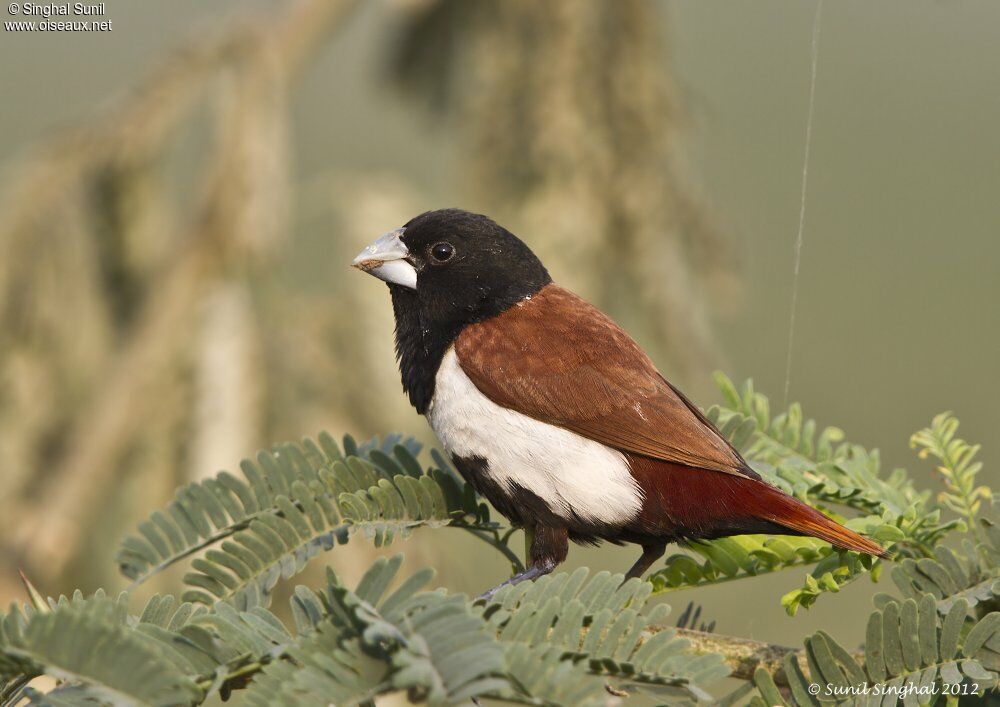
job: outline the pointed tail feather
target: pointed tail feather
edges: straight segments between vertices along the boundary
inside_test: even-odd
[[[762,512],[759,512],[759,517],[803,535],[819,538],[839,548],[852,550],[884,558],[888,555],[881,546],[836,522],[810,506],[763,482],[755,482],[766,488],[763,494]]]

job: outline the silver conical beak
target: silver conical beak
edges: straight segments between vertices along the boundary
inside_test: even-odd
[[[359,253],[352,263],[353,266],[386,282],[400,285],[413,289],[417,288],[417,272],[411,263],[407,261],[409,251],[401,239],[404,230],[400,228],[383,235]]]

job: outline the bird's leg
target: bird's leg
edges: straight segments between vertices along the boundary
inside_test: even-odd
[[[626,580],[633,578],[641,578],[648,568],[665,553],[666,546],[666,542],[661,542],[656,544],[646,545],[642,545],[643,551],[641,555],[625,576]]]
[[[489,599],[503,586],[514,585],[527,580],[531,580],[549,573],[565,559],[568,553],[568,534],[566,529],[537,525],[525,527],[528,565],[525,570],[480,595],[477,599]]]

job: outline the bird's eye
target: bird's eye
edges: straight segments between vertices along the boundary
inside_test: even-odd
[[[434,260],[441,263],[448,261],[454,256],[455,250],[454,246],[452,244],[445,242],[441,242],[432,246],[431,251],[431,255]]]

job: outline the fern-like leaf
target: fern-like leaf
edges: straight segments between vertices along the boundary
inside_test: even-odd
[[[12,677],[11,671],[30,676],[46,673],[61,680],[85,685],[88,693],[107,703],[119,704],[182,705],[200,701],[204,694],[188,674],[186,661],[178,654],[123,624],[122,602],[96,596],[89,600],[60,602],[49,612],[5,617],[0,642],[0,669],[6,679]]]
[[[942,520],[939,510],[926,508],[928,494],[917,492],[904,470],[897,469],[887,476],[881,475],[879,453],[846,442],[842,430],[832,427],[820,428],[814,420],[805,417],[799,404],[792,404],[787,411],[772,416],[770,402],[747,381],[740,391],[724,374],[716,373],[716,381],[725,399],[726,407],[712,407],[706,414],[769,482],[823,510],[847,526],[888,545],[898,557],[926,557],[947,533],[960,527],[960,522]],[[789,615],[812,605],[822,594],[839,591],[844,585],[866,575],[877,581],[882,561],[850,552],[841,552],[811,539],[754,537],[721,539],[692,546],[701,560],[682,554],[669,557],[665,568],[652,576],[658,592],[722,582],[798,566],[816,565],[800,587],[785,594],[781,601]],[[865,514],[848,520],[822,506],[842,506]]]
[[[557,574],[511,587],[501,588],[485,608],[485,615],[497,629],[500,640],[534,647],[553,646],[561,648],[566,659],[587,665],[591,674],[619,682],[626,689],[634,688],[655,693],[661,697],[706,697],[701,685],[728,675],[729,669],[718,655],[694,656],[687,653],[688,641],[677,637],[675,630],[661,627],[670,608],[662,604],[644,612],[645,605],[652,592],[651,583],[634,580],[622,583],[623,576],[600,571],[587,583],[588,570],[582,568],[571,574]],[[538,674],[522,674],[517,676],[521,682],[536,683],[542,680]]]
[[[769,481],[804,500],[845,506],[864,513],[895,518],[914,508],[923,509],[929,494],[917,491],[904,469],[897,469],[887,475],[882,474],[879,453],[847,442],[843,431],[834,427],[821,428],[814,420],[805,417],[799,404],[795,403],[786,411],[772,417],[768,398],[755,390],[752,381],[747,381],[740,391],[723,373],[715,373],[715,380],[723,395],[727,407],[714,406],[707,411],[709,417]]]
[[[976,544],[969,544],[968,554],[963,554],[944,546],[935,547],[934,558],[906,559],[892,567],[891,577],[899,592],[905,598],[919,599],[924,594],[934,595],[940,612],[947,613],[956,600],[965,600],[971,608],[983,603],[991,604],[1000,599],[1000,564],[995,559],[1000,556],[1000,534],[987,522],[983,526],[984,542]],[[880,594],[875,597],[877,606],[881,606],[893,599],[888,595]]]
[[[565,651],[561,648],[544,644],[528,645],[518,642],[511,642],[504,645],[505,660],[510,677],[517,686],[517,693],[508,692],[505,696],[512,701],[520,701],[548,705],[571,705],[583,707],[600,707],[607,704],[607,693],[604,680],[592,673],[586,663],[566,659]]]
[[[946,412],[934,417],[930,426],[917,432],[911,437],[910,446],[919,450],[918,454],[921,459],[932,457],[939,462],[937,469],[945,484],[945,490],[940,493],[939,500],[948,508],[963,518],[973,532],[977,532],[976,518],[983,502],[991,500],[993,491],[983,485],[977,485],[977,476],[982,469],[982,462],[975,460],[981,446],[970,444],[956,436],[959,422],[952,413]]]
[[[393,437],[381,444],[358,445],[346,437],[343,454],[329,435],[323,435],[315,442],[308,439],[299,444],[287,443],[242,463],[243,479],[228,473],[183,487],[165,512],[157,512],[139,526],[139,534],[126,538],[118,555],[122,572],[138,583],[165,567],[205,550],[203,555],[194,559],[184,581],[189,587],[182,599],[208,605],[223,599],[242,609],[267,605],[276,582],[300,572],[312,556],[347,541],[351,533],[361,532],[382,546],[420,526],[452,525],[483,532],[494,531],[496,527],[470,487],[444,468],[423,469],[415,457],[419,445]]]
[[[657,594],[687,588],[711,585],[778,571],[792,567],[812,565],[835,552],[829,544],[811,538],[786,536],[772,537],[760,535],[740,535],[713,541],[695,541],[688,544],[695,555],[680,553],[671,555],[665,562],[666,566],[648,577]]]
[[[353,592],[343,587],[333,574],[326,595],[327,619],[317,625],[317,629],[288,649],[290,660],[271,663],[256,677],[246,696],[250,705],[318,705],[365,702],[382,693],[399,690],[407,691],[412,699],[434,705],[457,704],[474,696],[507,689],[502,648],[489,634],[485,622],[473,612],[464,596],[450,596],[437,592],[416,592],[430,577],[425,572],[402,584],[394,593],[386,594],[401,561],[397,558],[376,561]]]
[[[925,703],[940,692],[943,684],[973,683],[982,691],[996,686],[1000,667],[1000,613],[993,612],[978,620],[969,619],[969,604],[963,599],[956,600],[945,614],[940,613],[938,602],[932,594],[925,594],[919,600],[889,601],[869,616],[864,653],[860,659],[821,630],[805,640],[806,672],[793,654],[785,656],[783,667],[795,705],[817,705],[821,703],[884,704],[887,695],[898,697],[908,693],[907,704]],[[775,686],[772,676],[762,669],[753,676],[761,703],[783,705],[788,704]],[[810,684],[820,686],[820,695],[814,695],[809,689]]]

